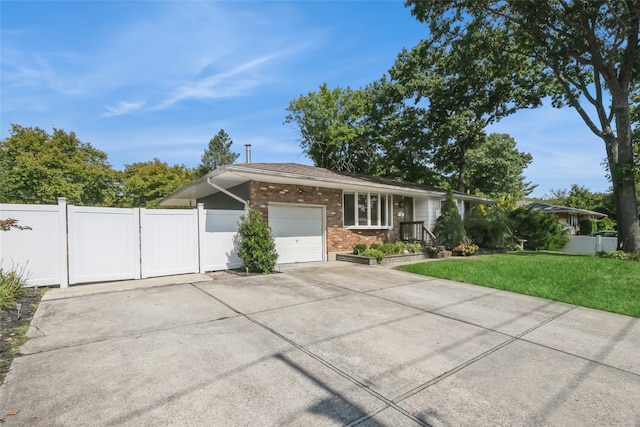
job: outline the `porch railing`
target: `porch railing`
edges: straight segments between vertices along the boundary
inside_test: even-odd
[[[435,235],[424,226],[424,221],[413,221],[411,222],[400,222],[400,240],[407,242],[424,242],[426,245],[430,242],[435,240]]]

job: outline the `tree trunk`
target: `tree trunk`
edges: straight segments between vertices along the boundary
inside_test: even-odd
[[[640,253],[640,221],[638,215],[638,207],[635,186],[634,163],[629,110],[628,92],[622,91],[617,91],[611,88],[612,104],[614,110],[616,127],[616,137],[605,131],[605,143],[607,147],[607,153],[613,187],[613,194],[616,202],[618,225],[618,249],[623,251]]]
[[[628,252],[633,252],[640,253],[640,222],[638,218],[638,211],[635,186],[632,180],[630,183],[624,183],[619,186],[617,205],[618,211],[618,249]]]

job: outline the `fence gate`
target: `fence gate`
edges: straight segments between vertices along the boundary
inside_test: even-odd
[[[188,273],[199,273],[198,222],[198,210],[183,210],[140,209],[140,225],[142,278]]]
[[[140,250],[138,209],[83,207],[69,205],[68,210],[69,284],[131,279],[140,278]]]

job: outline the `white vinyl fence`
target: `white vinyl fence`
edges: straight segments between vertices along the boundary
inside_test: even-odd
[[[29,278],[28,283],[34,285],[59,285],[63,287],[73,284],[153,277],[186,273],[196,273],[242,267],[242,261],[237,255],[237,230],[239,218],[245,211],[205,210],[200,203],[197,209],[177,210],[67,206],[62,197],[56,205],[26,205],[0,204],[0,219],[14,218],[23,226],[30,226],[32,230],[12,230],[0,233],[0,256],[3,268],[25,268]]]
[[[585,254],[589,254],[593,255],[599,252],[608,252],[616,250],[617,244],[617,237],[590,236],[572,235],[569,241],[562,251],[566,253]]]

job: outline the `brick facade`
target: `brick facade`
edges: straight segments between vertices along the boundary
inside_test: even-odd
[[[262,213],[264,219],[268,222],[268,202],[323,206],[326,206],[326,234],[327,252],[331,254],[351,251],[354,245],[360,243],[368,244],[392,242],[398,239],[399,223],[401,219],[398,215],[398,197],[394,197],[393,216],[393,230],[381,229],[343,229],[342,200],[342,190],[319,187],[287,184],[279,184],[251,181],[249,193],[252,207]]]

